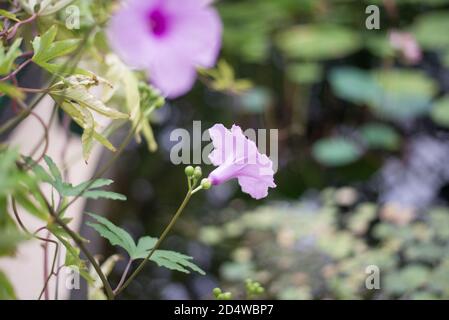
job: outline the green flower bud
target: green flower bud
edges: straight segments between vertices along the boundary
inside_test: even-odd
[[[232,299],[232,295],[231,292],[226,292],[222,294],[222,299],[225,300],[230,300]]]
[[[193,174],[196,179],[197,179],[201,178],[202,174],[202,170],[201,167],[197,166],[196,168],[195,166],[194,173],[195,174]]]
[[[201,187],[205,190],[207,190],[211,188],[212,187],[212,183],[211,182],[208,178],[203,178],[205,179],[202,179],[201,183]]]
[[[219,288],[214,288],[213,291],[214,296],[217,298],[222,294],[222,290]]]
[[[195,170],[192,166],[188,166],[185,168],[185,172],[186,176],[191,177],[194,175],[194,170]]]

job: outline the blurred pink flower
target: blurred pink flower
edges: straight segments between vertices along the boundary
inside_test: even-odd
[[[214,147],[214,149],[209,156],[210,161],[218,168],[211,172],[208,178],[213,185],[218,185],[234,178],[237,178],[243,192],[247,193],[252,197],[256,199],[260,199],[268,196],[268,187],[275,188],[274,178],[273,163],[266,155],[259,152],[255,143],[246,137],[239,126],[233,125],[231,130],[226,129],[222,124],[217,124],[208,130]]]
[[[389,40],[392,46],[397,50],[399,50],[407,62],[412,64],[416,64],[420,62],[422,58],[422,53],[421,49],[414,36],[410,33],[406,32],[403,32],[392,30],[389,35]]]
[[[107,30],[107,34],[111,47],[121,58],[125,63],[134,68],[146,70],[152,83],[171,99],[184,94],[192,88],[196,78],[196,67],[210,68],[214,66],[221,46],[222,23],[215,9],[209,6],[210,1],[200,0],[128,0],[120,10],[112,17]]]

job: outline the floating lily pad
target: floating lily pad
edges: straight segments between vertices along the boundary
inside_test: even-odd
[[[325,165],[330,166],[340,166],[348,164],[353,162],[357,160],[361,155],[361,151],[359,147],[353,142],[347,139],[339,137],[333,138],[327,138],[319,140],[318,142],[314,144],[312,152],[313,156],[320,162]]]
[[[433,121],[439,125],[446,127],[449,127],[449,95],[446,96],[436,101],[433,106],[432,110],[430,114]]]
[[[313,61],[339,58],[345,56],[354,52],[361,47],[361,42],[358,34],[344,27],[337,25],[312,25],[306,25],[296,26],[281,33],[278,37],[277,42],[282,51],[289,57],[294,58],[299,58]]]
[[[383,124],[377,123],[372,123],[364,126],[360,129],[361,134],[364,140],[370,148],[378,148],[390,150],[394,150],[398,148],[400,143],[400,137],[394,129],[389,126]]]

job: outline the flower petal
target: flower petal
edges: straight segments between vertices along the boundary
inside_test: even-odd
[[[231,132],[222,124],[216,124],[208,130],[214,147],[214,150],[209,154],[209,158],[213,165],[218,166],[225,162],[226,159],[234,156],[230,152],[232,149],[232,144],[233,138]]]
[[[178,52],[182,52],[184,56],[189,58],[195,67],[212,68],[215,64],[221,47],[222,25],[221,20],[216,10],[211,7],[205,5],[199,0],[184,0],[181,6],[178,0],[167,0],[164,5],[170,13],[173,31],[167,36],[166,43]]]
[[[193,66],[187,61],[186,61],[181,57],[176,56],[173,52],[166,52],[166,55],[164,59],[158,59],[149,69],[149,73],[151,81],[166,97],[175,98],[187,93],[194,85],[196,78],[196,72]]]
[[[131,0],[112,17],[107,28],[107,37],[111,47],[120,57],[126,64],[134,68],[140,69],[148,66],[148,61],[152,59],[151,55],[154,50],[154,42],[148,31],[147,19],[146,14],[157,2],[156,0],[141,1],[135,0]]]

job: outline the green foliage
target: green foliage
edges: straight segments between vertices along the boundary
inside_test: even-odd
[[[5,274],[1,271],[0,272],[0,300],[15,300],[16,296],[13,288],[11,284]]]
[[[14,65],[14,62],[21,54],[20,46],[22,42],[22,38],[17,38],[10,47],[6,51],[6,49],[1,41],[0,44],[0,76],[2,75],[6,75],[10,73]]]
[[[20,21],[15,14],[3,9],[0,9],[0,16],[5,17],[10,20],[17,22],[19,22]]]
[[[57,225],[53,224],[49,224],[47,227],[49,231],[53,234],[66,249],[66,254],[64,264],[65,266],[70,268],[79,273],[88,283],[92,284],[94,280],[93,279],[89,272],[86,261],[80,258],[80,249],[77,247],[72,245],[72,240],[69,234],[61,227]],[[79,238],[83,241],[87,241],[86,239]],[[66,223],[69,221],[65,221]]]
[[[49,216],[45,201],[42,196],[38,191],[38,185],[39,179],[18,168],[17,163],[19,160],[19,154],[14,150],[7,149],[0,152],[0,201],[5,203],[8,196],[12,196],[18,204],[31,214],[40,219],[46,221]]]
[[[209,84],[212,89],[218,91],[226,92],[236,94],[240,94],[248,90],[252,87],[251,81],[247,79],[236,79],[235,71],[226,61],[222,60],[218,62],[217,68],[213,69],[200,69],[199,73],[206,77],[210,79]]]
[[[113,192],[104,190],[98,190],[98,189],[109,185],[113,183],[113,180],[107,179],[98,179],[91,181],[87,181],[78,185],[74,186],[70,183],[64,182],[60,171],[54,162],[49,156],[45,156],[44,159],[47,165],[49,172],[46,171],[43,167],[38,164],[31,165],[33,172],[44,182],[51,184],[62,197],[81,197],[95,199],[103,198],[105,199],[126,201],[126,196]]]
[[[69,54],[76,50],[80,44],[80,40],[76,39],[72,39],[57,41],[55,41],[57,33],[57,28],[55,24],[41,36],[35,37],[32,43],[34,54],[32,60],[41,67],[53,74],[69,75],[74,71],[69,68],[66,68],[62,65],[55,64],[50,62],[55,59]]]
[[[99,99],[94,96],[89,90],[92,86],[97,86],[104,81],[94,76],[75,75],[67,78],[57,83],[50,88],[50,95],[67,114],[84,130],[82,135],[83,155],[86,163],[91,153],[94,140],[100,143],[111,151],[116,152],[115,148],[103,134],[97,131],[101,126],[96,122],[93,112],[100,114],[114,120],[123,119],[128,119],[129,115],[108,107]]]
[[[23,100],[25,96],[22,91],[21,91],[14,86],[6,83],[0,83],[0,93],[2,93],[12,98],[20,100]]]
[[[146,236],[139,239],[137,245],[127,231],[115,225],[105,218],[88,212],[88,215],[95,219],[98,223],[87,222],[87,225],[94,229],[103,237],[109,241],[112,245],[122,247],[129,255],[131,260],[145,259],[157,243],[157,238],[154,238]],[[155,262],[158,266],[167,268],[167,269],[179,271],[185,273],[190,273],[189,269],[204,275],[204,271],[190,261],[192,257],[172,251],[156,249],[150,259],[151,261]]]

